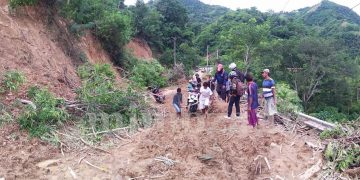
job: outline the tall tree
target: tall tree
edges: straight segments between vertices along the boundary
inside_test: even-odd
[[[230,30],[225,38],[226,38],[229,43],[229,47],[230,51],[227,51],[232,54],[231,57],[233,59],[243,59],[242,64],[246,71],[249,69],[252,63],[253,57],[260,44],[260,42],[264,40],[268,37],[269,31],[269,26],[266,24],[259,24],[261,25],[256,24],[256,18],[251,18],[248,23],[241,23],[233,26]]]

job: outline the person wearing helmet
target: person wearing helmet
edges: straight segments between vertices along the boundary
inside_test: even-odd
[[[222,64],[218,64],[217,69],[217,71],[214,76],[213,82],[217,81],[216,90],[217,92],[219,97],[224,101],[226,100],[226,92],[225,94],[226,88],[226,83],[228,79],[228,75],[226,71],[224,69]]]
[[[237,79],[241,81],[243,84],[245,81],[245,77],[243,73],[238,69],[235,63],[231,63],[229,66],[229,68],[231,71],[235,71],[237,75]]]
[[[236,110],[236,114],[237,118],[240,118],[240,99],[241,97],[244,93],[243,83],[238,79],[237,78],[238,76],[236,72],[235,71],[231,71],[229,74],[230,84],[230,97],[228,107],[228,113],[226,117],[224,118],[228,119],[232,118],[231,117],[233,105],[235,104]]]
[[[190,79],[188,83],[187,90],[188,92],[192,92],[194,89],[194,85],[192,79]]]

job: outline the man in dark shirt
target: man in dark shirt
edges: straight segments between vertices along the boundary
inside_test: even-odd
[[[178,119],[179,118],[181,118],[181,105],[183,101],[182,102],[182,97],[181,88],[177,88],[177,93],[174,95],[173,100],[173,105],[176,111]]]
[[[217,71],[214,76],[213,82],[217,81],[216,90],[217,92],[219,97],[223,100],[225,101],[226,99],[226,84],[228,79],[228,75],[226,71],[223,69],[223,65],[221,64],[220,63],[217,67]]]

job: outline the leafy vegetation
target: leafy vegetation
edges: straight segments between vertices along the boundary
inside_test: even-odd
[[[340,126],[338,126],[334,129],[330,130],[324,130],[324,131],[320,133],[320,138],[323,139],[334,138],[338,138],[343,136],[346,135],[344,131],[342,130]]]
[[[355,144],[347,146],[348,147],[340,145],[342,144],[336,143],[329,143],[325,151],[325,158],[330,162],[334,162],[336,170],[340,171],[344,171],[352,167],[358,167],[360,164],[360,149],[359,145]]]
[[[12,114],[9,110],[8,107],[1,103],[0,104],[0,126],[5,123],[12,122],[14,120],[14,116]]]
[[[35,137],[39,137],[47,133],[50,133],[50,130],[62,123],[70,117],[63,107],[64,101],[60,99],[55,98],[49,91],[45,89],[41,89],[37,87],[31,87],[28,92],[28,96],[34,104],[34,106],[28,105],[24,111],[18,119],[21,128],[28,130],[31,136]]]
[[[17,91],[20,86],[24,83],[25,83],[25,76],[20,71],[16,71],[17,70],[13,71],[7,71],[4,76],[3,82],[2,82],[4,87],[6,91]]]
[[[255,8],[233,11],[229,12],[204,28],[194,41],[195,46],[200,50],[200,54],[205,55],[207,44],[211,55],[219,49],[221,62],[226,65],[234,62],[244,71],[250,71],[257,75],[265,68],[270,68],[271,76],[278,82],[284,82],[297,92],[297,94],[306,113],[315,113],[326,114],[333,113],[332,109],[325,107],[335,107],[337,113],[334,118],[325,117],[331,121],[339,121],[355,119],[358,115],[359,105],[356,95],[360,80],[360,56],[359,45],[360,31],[359,16],[348,8],[323,0],[318,6],[289,13],[262,13]],[[211,63],[216,61],[216,56],[212,56]],[[321,23],[310,23],[310,21],[318,22],[321,17]],[[256,78],[261,79],[260,75]]]
[[[196,0],[179,0],[179,1],[182,5],[187,10],[189,19],[190,20],[193,32],[197,35],[201,32],[202,28],[208,24],[212,23],[222,16],[231,11],[230,9],[221,6],[204,4],[200,1]]]
[[[276,90],[277,100],[278,101],[277,103],[279,112],[286,114],[294,115],[296,112],[300,112],[303,110],[301,105],[301,101],[298,96],[296,91],[291,89],[289,85],[288,84],[280,83],[281,84],[277,84]]]
[[[324,152],[324,158],[328,161],[322,169],[329,174],[324,174],[330,177],[337,177],[335,170],[342,172],[346,170],[355,168],[360,166],[360,145],[359,147],[360,140],[358,132],[360,126],[359,121],[351,121],[338,125],[335,129],[331,130],[327,130],[323,131],[320,135],[321,139],[325,139],[328,143]]]
[[[162,87],[166,86],[167,80],[164,75],[165,71],[165,69],[160,63],[156,61],[147,62],[143,61],[145,62],[140,62],[132,69],[131,74],[130,80],[134,81],[137,86],[142,87],[147,87],[151,86]]]
[[[324,109],[319,112],[310,114],[320,119],[333,122],[343,122],[347,120],[349,118],[344,114],[339,112],[337,108],[333,107],[325,107]]]
[[[10,8],[15,8],[19,6],[25,6],[34,5],[39,1],[37,0],[9,0],[9,4]]]
[[[132,36],[132,18],[128,11],[119,11],[118,6],[118,1],[114,0],[110,0],[105,2],[100,0],[79,0],[77,1],[73,1],[63,2],[61,6],[62,14],[66,17],[73,20],[74,24],[71,26],[74,32],[79,33],[80,30],[84,30],[88,29],[92,31],[101,41],[106,50],[109,52],[113,59],[116,64],[121,65],[123,60],[124,55],[123,46],[129,41]]]
[[[141,94],[129,88],[126,90],[122,90],[115,85],[115,75],[109,64],[104,64],[102,65],[98,64],[94,65],[86,64],[78,68],[78,73],[82,80],[83,85],[77,92],[79,100],[85,105],[83,117],[86,125],[94,128],[97,130],[105,130],[131,125],[131,123],[140,127],[152,122],[151,116],[146,111],[147,106]]]

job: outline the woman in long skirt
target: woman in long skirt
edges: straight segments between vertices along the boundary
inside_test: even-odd
[[[258,125],[258,119],[256,113],[257,109],[259,105],[258,100],[258,92],[257,94],[258,89],[257,85],[254,81],[253,83],[253,77],[251,73],[248,73],[245,78],[246,78],[248,89],[247,87],[248,99],[248,123],[255,128],[256,125]]]

